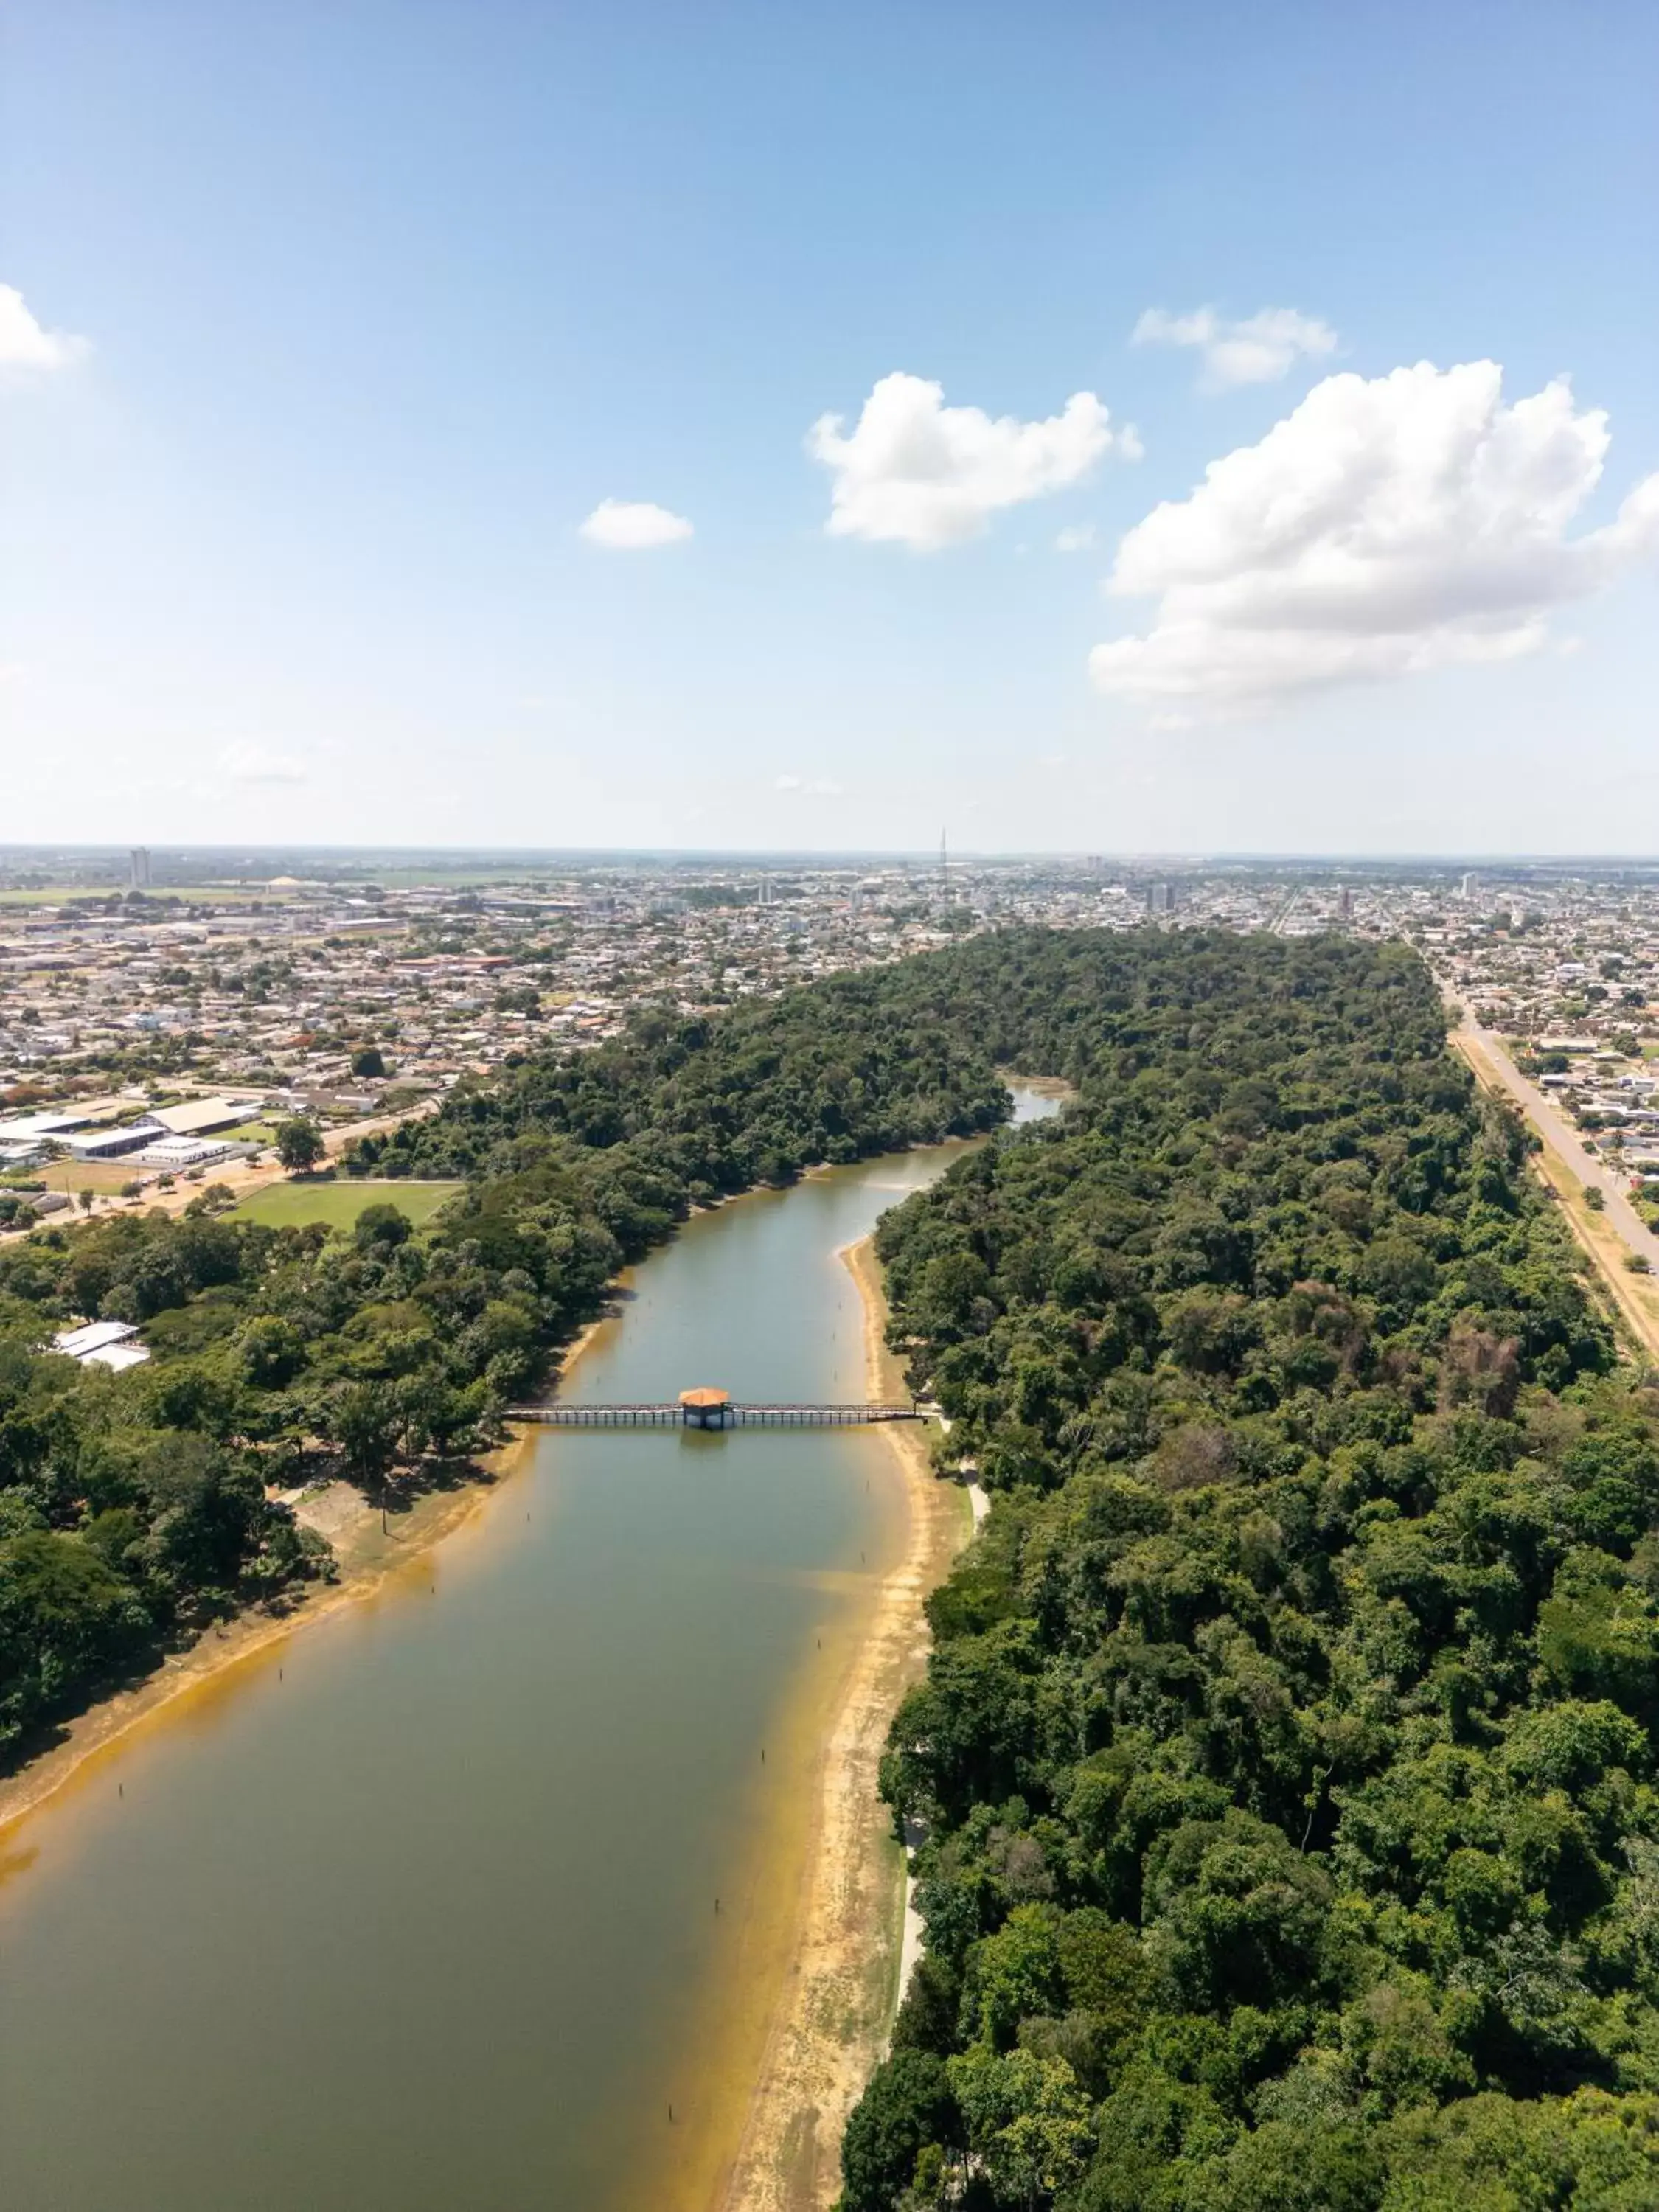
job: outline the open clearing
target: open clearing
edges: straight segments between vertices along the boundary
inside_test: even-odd
[[[256,1192],[235,1208],[232,1218],[258,1221],[276,1228],[321,1222],[334,1227],[349,1228],[368,1206],[387,1201],[397,1206],[417,1228],[425,1224],[439,1207],[464,1186],[458,1181],[379,1180],[276,1182]]]
[[[152,1182],[155,1171],[140,1170],[131,1160],[118,1159],[107,1162],[58,1160],[20,1169],[0,1178],[0,1188],[25,1188],[32,1183],[73,1194],[87,1189],[105,1195],[118,1194],[129,1183]]]

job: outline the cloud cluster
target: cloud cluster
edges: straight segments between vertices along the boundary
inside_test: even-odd
[[[304,763],[296,757],[276,752],[257,742],[239,739],[225,748],[220,757],[220,768],[234,781],[253,784],[292,784],[305,781],[308,772]]]
[[[626,502],[606,497],[580,525],[580,534],[589,542],[609,550],[650,550],[688,539],[695,533],[692,521],[652,502]]]
[[[1212,392],[1280,380],[1300,357],[1326,358],[1337,349],[1338,334],[1322,320],[1292,309],[1265,307],[1249,318],[1229,321],[1207,307],[1177,316],[1155,307],[1142,313],[1130,337],[1133,344],[1163,343],[1201,350],[1203,359],[1202,387]]]
[[[1161,504],[1122,538],[1107,588],[1115,595],[1158,597],[1152,629],[1096,647],[1090,663],[1097,688],[1175,716],[1250,710],[1287,696],[1346,681],[1393,678],[1443,666],[1511,659],[1543,644],[1552,609],[1599,587],[1659,543],[1659,474],[1645,479],[1607,526],[1570,538],[1566,530],[1600,479],[1609,441],[1605,414],[1577,409],[1564,380],[1505,406],[1499,366],[1481,361],[1441,372],[1426,362],[1370,381],[1349,374],[1326,379],[1260,442],[1216,460],[1189,498]]]
[[[49,371],[70,366],[89,350],[87,341],[66,333],[50,331],[41,325],[16,288],[0,283],[0,369]]]
[[[877,381],[849,434],[837,414],[822,416],[808,433],[807,452],[834,474],[830,533],[932,551],[979,536],[994,513],[1077,483],[1109,450],[1135,459],[1140,450],[1133,429],[1113,430],[1106,406],[1091,392],[1074,393],[1060,415],[1033,422],[989,416],[976,407],[948,407],[939,383],[897,372]]]
[[[793,773],[785,773],[776,776],[774,787],[778,793],[787,795],[830,797],[843,796],[843,786],[829,777],[805,778]]]

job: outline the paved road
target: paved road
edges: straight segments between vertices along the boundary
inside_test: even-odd
[[[1567,1193],[1576,1185],[1601,1190],[1607,1203],[1598,1218],[1564,1206],[1565,1218],[1614,1304],[1649,1357],[1659,1364],[1659,1316],[1650,1286],[1659,1273],[1659,1240],[1633,1211],[1620,1176],[1583,1148],[1583,1139],[1551,1098],[1520,1074],[1499,1038],[1480,1026],[1453,998],[1449,1002],[1460,1019],[1451,1038],[1484,1084],[1508,1097],[1540,1139],[1547,1155],[1545,1170]],[[1646,1275],[1628,1270],[1622,1262],[1626,1254],[1640,1254],[1655,1273]],[[1613,1233],[1610,1238],[1591,1233],[1585,1224],[1593,1217]]]
[[[1574,1177],[1587,1187],[1601,1190],[1606,1201],[1604,1215],[1632,1253],[1643,1255],[1659,1274],[1659,1238],[1638,1215],[1627,1194],[1627,1177],[1608,1167],[1599,1156],[1584,1151],[1583,1137],[1550,1097],[1520,1073],[1498,1036],[1483,1029],[1461,1007],[1462,1018],[1455,1039],[1474,1062],[1513,1099],[1532,1128]]]

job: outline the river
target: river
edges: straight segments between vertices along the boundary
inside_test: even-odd
[[[373,1600],[343,1609],[170,1708],[11,1834],[0,1905],[0,2205],[33,2212],[621,2212],[635,2203],[668,2121],[694,2130],[718,2097],[719,2026],[797,1869],[768,1863],[757,1839],[787,1838],[805,1771],[801,1720],[905,1537],[902,1477],[878,1431],[546,1432],[473,1522]],[[862,1310],[837,1250],[963,1149],[948,1145],[832,1171],[704,1214],[627,1279],[621,1307],[572,1375],[567,1396],[654,1399],[703,1382],[758,1400],[864,1397]],[[1020,1119],[1054,1109],[1022,1090]]]

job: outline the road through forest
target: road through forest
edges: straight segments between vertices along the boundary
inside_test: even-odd
[[[1459,1018],[1449,1041],[1468,1062],[1483,1087],[1507,1099],[1520,1113],[1543,1147],[1535,1158],[1540,1172],[1561,1200],[1571,1230],[1594,1263],[1620,1312],[1646,1352],[1659,1361],[1659,1238],[1638,1216],[1628,1196],[1626,1178],[1607,1165],[1600,1155],[1585,1150],[1583,1138],[1553,1100],[1521,1073],[1498,1036],[1481,1028],[1455,1000],[1451,1006]],[[1585,1190],[1598,1190],[1605,1202],[1599,1212],[1586,1202]],[[1633,1270],[1626,1263],[1632,1255],[1645,1259],[1653,1273]]]

